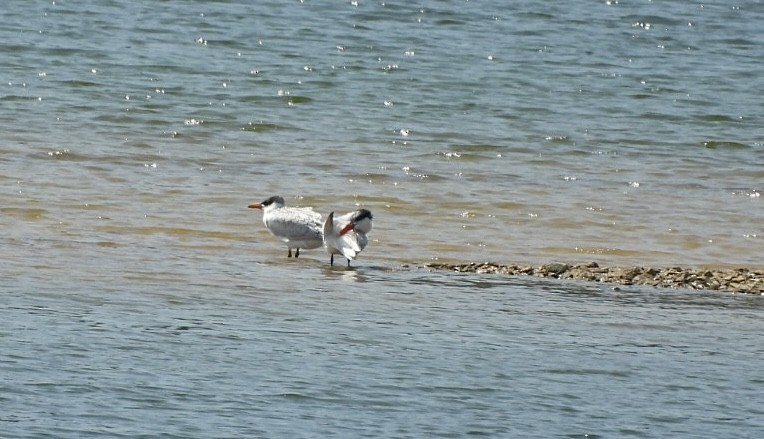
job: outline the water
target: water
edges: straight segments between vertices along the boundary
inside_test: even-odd
[[[440,259],[541,263],[551,260],[632,264],[711,266],[762,265],[762,113],[756,90],[762,90],[759,23],[764,9],[756,2],[738,5],[641,2],[608,5],[604,2],[506,6],[504,2],[441,2],[416,6],[375,2],[326,6],[312,2],[252,6],[236,2],[194,3],[114,2],[87,4],[53,2],[10,5],[3,13],[2,125],[5,138],[1,147],[4,213],[16,222],[86,238],[96,229],[139,240],[153,228],[181,229],[191,234],[222,233],[233,241],[248,236],[267,243],[270,236],[255,225],[258,215],[242,207],[278,192],[292,204],[313,205],[324,212],[362,204],[377,212],[376,258],[390,256],[388,262]]]
[[[430,272],[416,267],[432,259],[525,263],[597,261],[604,265],[761,266],[764,217],[761,104],[764,7],[757,2],[687,4],[682,2],[359,2],[10,2],[0,10],[0,239],[3,245],[0,290],[0,437],[406,437],[475,435],[553,437],[757,437],[761,436],[760,298],[608,286]],[[291,261],[247,204],[276,194],[323,212],[368,207],[376,217],[370,244],[352,269],[327,267],[328,256],[314,249]]]
[[[213,276],[205,283],[181,285],[134,282],[128,287],[83,286],[75,291],[36,288],[33,294],[3,293],[2,425],[3,437],[330,437],[458,437],[469,435],[496,437],[757,437],[764,429],[761,391],[761,302],[759,298],[682,292],[656,292],[562,283],[382,269],[332,270],[317,263],[306,266],[275,264],[244,272]],[[284,276],[318,279],[308,287]]]

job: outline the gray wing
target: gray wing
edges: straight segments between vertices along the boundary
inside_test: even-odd
[[[301,241],[322,240],[322,232],[321,215],[311,210],[303,209],[281,209],[267,219],[266,226],[272,233],[286,242],[295,241]]]
[[[357,244],[360,250],[362,250],[366,247],[368,243],[368,239],[365,233],[360,232],[356,232],[357,240]]]

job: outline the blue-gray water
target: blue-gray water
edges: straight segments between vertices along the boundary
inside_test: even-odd
[[[680,291],[429,272],[417,266],[432,259],[518,263],[597,261],[604,265],[761,266],[764,259],[764,115],[763,111],[764,7],[760,2],[601,1],[537,2],[476,1],[356,2],[5,1],[0,17],[0,437],[462,437],[759,437],[763,435],[762,298]],[[245,207],[275,193],[324,213],[366,207],[376,214],[370,244],[352,268],[329,267],[321,249],[305,251],[296,261],[263,227],[260,212]]]
[[[599,286],[413,271],[397,272],[381,269],[331,270],[318,263],[249,265],[235,261],[230,269],[202,269],[195,284],[168,283],[162,279],[69,288],[54,283],[43,289],[20,281],[3,294],[2,348],[0,394],[0,438],[76,437],[264,437],[641,437],[758,438],[764,431],[761,298],[676,291],[613,290]],[[176,269],[191,279],[194,268]]]

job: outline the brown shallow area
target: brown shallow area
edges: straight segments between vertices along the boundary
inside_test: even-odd
[[[431,262],[424,265],[432,269],[474,273],[491,273],[515,276],[533,276],[549,278],[570,279],[628,285],[643,285],[664,288],[689,288],[699,290],[713,290],[740,293],[764,295],[764,270],[759,270],[744,268],[718,269],[692,269],[679,267],[657,268],[639,267],[602,267],[595,262],[573,265],[561,263],[553,263],[536,266],[528,265],[504,265],[490,262],[478,263],[455,263]]]

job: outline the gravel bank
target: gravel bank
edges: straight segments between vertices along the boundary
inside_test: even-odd
[[[461,272],[491,273],[520,276],[526,275],[551,278],[570,279],[630,285],[645,285],[666,288],[689,288],[699,290],[714,290],[750,294],[764,295],[764,270],[752,270],[745,268],[713,270],[699,270],[676,267],[663,268],[633,267],[601,267],[595,262],[573,265],[561,263],[552,263],[539,266],[521,265],[504,265],[490,262],[457,264],[437,262],[431,262],[424,265],[428,268]]]

